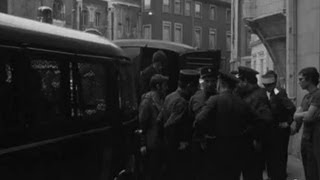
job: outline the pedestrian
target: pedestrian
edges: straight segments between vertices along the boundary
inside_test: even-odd
[[[155,74],[163,74],[163,72],[162,72],[164,64],[167,59],[167,57],[165,53],[163,51],[159,50],[155,52],[152,57],[152,64],[145,68],[140,74],[140,96],[145,93],[149,91],[150,91],[150,89],[149,85],[151,77]]]
[[[293,123],[293,133],[297,133],[300,129],[302,125],[304,125],[303,130],[301,142],[301,152],[304,169],[306,180],[320,180],[320,119],[319,115],[320,111],[320,91],[317,86],[319,82],[319,74],[316,68],[312,67],[308,67],[301,70],[298,75],[299,84],[302,89],[308,91],[308,94],[305,95],[300,105],[297,109],[294,115],[294,119],[295,123]]]
[[[261,80],[267,92],[267,94],[271,107],[271,111],[274,119],[273,124],[270,128],[270,133],[274,137],[272,147],[270,147],[270,153],[271,153],[269,161],[273,161],[273,166],[267,167],[268,175],[273,180],[285,180],[287,174],[286,172],[287,168],[288,146],[290,134],[290,125],[293,119],[293,115],[296,109],[293,103],[288,97],[286,92],[284,88],[277,87],[277,75],[274,71],[270,70],[263,75]]]
[[[248,124],[253,124],[254,114],[249,105],[239,97],[233,94],[233,91],[239,81],[236,77],[228,73],[220,72],[218,80],[217,87],[219,94],[210,97],[201,111],[196,117],[196,120],[194,124],[196,130],[212,137],[207,143],[207,165],[206,169],[208,174],[207,179],[239,180],[240,179],[242,163],[245,161],[244,156],[250,146],[247,137],[245,134]]]
[[[158,115],[162,108],[164,99],[168,88],[167,81],[168,81],[168,77],[158,74],[152,76],[150,82],[150,86],[151,90],[143,95],[139,108],[139,118],[140,128],[142,131],[142,140],[141,153],[146,157],[145,170],[145,174],[146,180],[152,180],[161,179],[160,177],[161,173],[163,156],[162,151],[162,146],[161,139],[159,139],[159,128],[157,123],[157,119]]]
[[[252,138],[252,142],[253,146],[247,153],[247,159],[244,166],[243,173],[244,180],[259,180],[263,179],[264,160],[266,156],[266,160],[267,166],[271,164],[269,160],[270,152],[268,148],[270,148],[273,140],[270,136],[271,135],[269,129],[273,121],[270,104],[265,90],[257,85],[257,76],[258,72],[250,68],[241,66],[238,69],[238,75],[240,82],[235,92],[237,94],[252,108],[255,113],[257,117],[258,121],[255,126],[251,127],[247,132],[248,136]]]
[[[189,102],[189,112],[193,122],[195,120],[195,116],[201,111],[201,109],[205,104],[205,103],[209,98],[211,96],[216,94],[216,86],[217,80],[218,70],[212,66],[208,66],[200,69],[200,80],[202,80],[202,86],[203,88],[197,91],[191,98]],[[194,168],[193,166],[194,175],[197,180],[206,178],[205,177],[205,175],[204,171],[206,159],[205,150],[206,146],[205,141],[204,134],[200,134],[195,131],[193,132],[192,143],[192,152],[193,162]]]
[[[185,69],[179,71],[179,77],[178,86],[177,90],[166,96],[163,109],[159,115],[159,122],[163,125],[164,131],[164,137],[166,145],[168,177],[165,179],[191,179],[191,171],[190,173],[191,161],[189,147],[191,139],[192,133],[192,121],[189,115],[188,109],[188,105],[190,97],[198,90],[199,82],[199,72],[195,70]]]

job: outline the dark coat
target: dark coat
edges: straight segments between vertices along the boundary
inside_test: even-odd
[[[159,132],[157,124],[157,118],[160,111],[163,105],[163,103],[156,91],[150,91],[142,96],[142,99],[139,108],[139,118],[140,128],[143,130],[144,138],[142,141],[142,144],[146,145],[148,149],[153,149],[157,147],[158,147],[159,139],[158,135],[159,136],[158,132]]]
[[[214,136],[224,137],[243,136],[247,128],[248,124],[254,124],[254,114],[249,106],[242,99],[228,91],[215,96],[211,96],[204,106],[201,111],[197,116],[194,124],[196,130],[213,135]]]
[[[281,88],[276,88],[278,92],[279,93],[273,93],[275,92],[270,93],[270,97],[269,102],[270,102],[271,110],[274,120],[276,124],[277,125],[282,122],[286,122],[290,125],[293,119],[293,115],[296,109],[295,106],[291,100],[289,99],[285,90]]]
[[[186,97],[185,97],[180,89],[178,89],[175,91],[168,95],[165,99],[164,106],[160,114],[159,115],[159,120],[163,126],[164,130],[164,136],[168,146],[173,149],[178,148],[179,142],[188,141],[191,139],[192,129],[192,122],[188,114],[188,102]]]

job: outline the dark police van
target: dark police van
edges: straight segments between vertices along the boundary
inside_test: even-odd
[[[17,179],[47,180],[68,179],[87,180],[112,179],[122,168],[123,151],[122,144],[123,136],[119,89],[119,67],[123,64],[130,63],[121,48],[106,39],[99,36],[8,15],[0,13],[0,163],[0,179],[12,180]]]

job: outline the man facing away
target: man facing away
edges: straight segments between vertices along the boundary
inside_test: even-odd
[[[185,69],[180,70],[179,77],[178,86],[177,90],[166,96],[163,109],[159,115],[158,119],[163,128],[164,132],[164,137],[166,149],[167,157],[167,161],[168,179],[191,179],[190,167],[191,159],[190,154],[188,150],[192,134],[192,121],[189,115],[188,110],[188,103],[191,96],[198,90],[199,82],[199,72],[195,70]]]
[[[196,120],[194,124],[196,130],[205,134],[208,134],[213,137],[207,144],[207,159],[208,163],[206,163],[205,172],[207,175],[206,179],[236,180],[240,180],[241,169],[243,162],[246,161],[245,154],[250,147],[250,142],[245,134],[248,125],[254,122],[254,114],[251,109],[250,106],[239,97],[233,94],[233,91],[239,81],[237,78],[230,74],[221,72],[218,79],[217,87],[219,94],[210,97],[206,104],[202,109],[200,113],[196,116]]]

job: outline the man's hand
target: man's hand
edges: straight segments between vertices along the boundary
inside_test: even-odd
[[[187,142],[181,142],[180,141],[178,150],[184,150],[188,147],[189,143]]]
[[[294,120],[290,127],[290,135],[295,135],[297,132],[296,122]]]
[[[147,150],[146,146],[142,146],[140,149],[140,153],[143,155],[146,155],[147,154]]]

